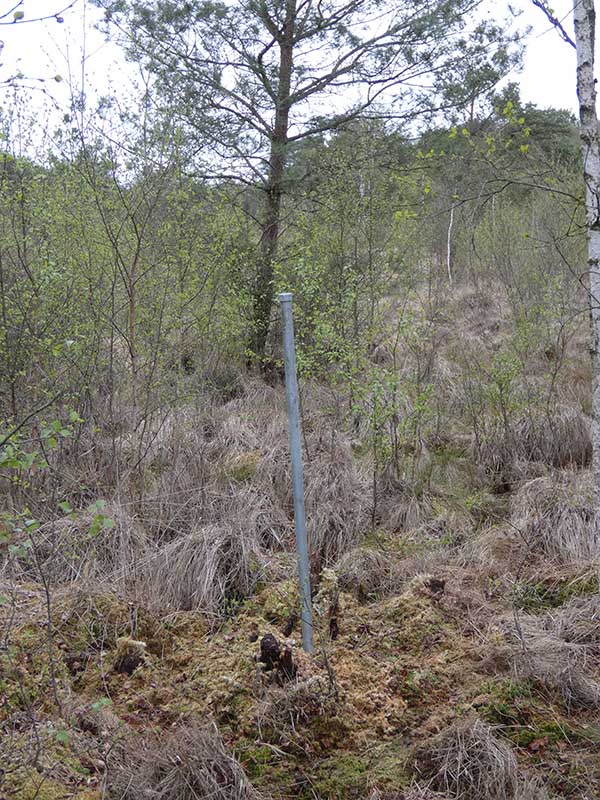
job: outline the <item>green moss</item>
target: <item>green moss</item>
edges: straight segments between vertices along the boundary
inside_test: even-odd
[[[560,741],[572,741],[579,737],[576,731],[569,726],[560,722],[553,720],[549,720],[535,725],[531,725],[526,728],[517,728],[510,732],[509,738],[517,745],[523,747],[527,747],[536,741],[543,740],[548,744],[554,744]]]
[[[275,585],[264,591],[257,599],[262,615],[266,621],[272,624],[278,624],[286,622],[292,613],[297,613],[299,609],[299,600],[298,589],[296,580],[288,580]]]
[[[227,465],[225,472],[228,478],[240,483],[249,481],[254,477],[261,455],[260,451],[254,451],[246,453],[240,454]]]
[[[370,758],[369,767],[369,785],[381,790],[399,792],[410,784],[412,777],[409,765],[409,753],[401,740],[397,740],[376,749]]]
[[[271,772],[271,768],[276,761],[276,757],[272,748],[266,745],[257,745],[253,743],[242,744],[238,747],[237,754],[246,772],[251,780],[260,779]]]
[[[500,727],[501,731],[511,742],[520,747],[529,747],[534,741],[544,741],[545,748],[560,741],[570,742],[585,739],[585,733],[580,731],[567,721],[559,718],[553,712],[551,716],[547,707],[535,694],[530,684],[526,681],[515,681],[509,679],[488,685],[489,695],[486,703],[478,709],[483,717],[489,722]]]
[[[391,552],[398,556],[408,556],[423,552],[426,548],[425,544],[408,539],[398,532],[393,533],[377,528],[366,534],[362,541],[362,546],[368,549],[379,550],[386,552]]]
[[[293,754],[276,749],[267,745],[258,744],[251,738],[242,738],[236,743],[235,755],[243,767],[250,780],[257,789],[264,790],[270,795],[277,786],[277,796],[298,796],[296,781],[298,770],[298,765]]]
[[[521,583],[516,586],[513,597],[518,608],[533,613],[559,607],[573,597],[590,595],[598,593],[598,582],[596,576],[591,576],[584,579],[575,581],[571,578],[562,580],[551,579],[534,583]]]
[[[320,764],[315,774],[311,776],[311,783],[315,794],[324,800],[352,800],[364,797],[367,789],[368,765],[365,759],[356,755],[338,751],[332,756]]]
[[[486,686],[488,697],[487,702],[480,708],[480,712],[487,721],[493,724],[512,727],[527,726],[531,720],[532,693],[530,685],[524,681],[514,681],[509,679],[496,682],[492,682]]]
[[[8,779],[3,786],[8,796],[17,797],[21,800],[63,800],[67,797],[76,797],[80,800],[97,800],[100,796],[100,790],[87,790],[79,788],[74,792],[67,793],[64,784],[59,783],[32,770],[19,770],[9,775]]]

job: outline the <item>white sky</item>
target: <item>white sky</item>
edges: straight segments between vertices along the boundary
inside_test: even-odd
[[[88,89],[94,89],[101,94],[109,89],[118,94],[131,83],[136,68],[125,63],[117,47],[108,42],[93,26],[100,17],[99,11],[86,0],[76,0],[74,8],[64,13],[64,24],[55,21],[9,24],[0,27],[0,38],[4,43],[0,68],[0,79],[5,79],[19,71],[41,87],[45,87],[59,105],[67,111],[69,69],[77,84],[81,76],[81,55],[85,53],[85,77]],[[527,40],[527,51],[523,73],[510,76],[521,83],[523,99],[544,107],[576,109],[575,74],[575,54],[573,48],[561,40],[539,9],[533,7],[531,0],[514,0],[511,7],[522,9],[519,26],[531,25],[533,29]],[[58,11],[68,4],[69,0],[22,0],[26,19]],[[572,34],[572,0],[552,0],[551,5],[557,17],[564,21],[565,28]],[[44,113],[41,92],[30,104],[40,115]],[[0,14],[13,7],[16,0],[0,0]],[[506,13],[509,4],[496,0],[499,15]],[[4,100],[0,94],[0,104],[11,103],[10,94],[5,94]],[[66,78],[62,84],[53,81],[55,74]],[[37,83],[41,77],[46,83]]]

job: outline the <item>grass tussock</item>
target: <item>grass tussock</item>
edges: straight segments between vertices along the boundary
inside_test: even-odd
[[[98,524],[96,512],[85,512],[47,523],[35,532],[34,548],[18,562],[20,573],[39,581],[41,568],[50,584],[82,580],[119,581],[121,588],[135,587],[136,597],[144,597],[155,610],[201,610],[212,617],[229,613],[235,604],[249,596],[262,576],[280,578],[289,574],[289,558],[295,551],[292,489],[287,438],[286,402],[283,387],[272,387],[261,381],[245,379],[240,392],[226,402],[208,402],[202,411],[187,405],[149,421],[142,431],[116,433],[112,469],[119,477],[119,496],[107,500]],[[314,573],[331,564],[356,545],[368,527],[371,497],[368,479],[353,454],[349,437],[329,423],[320,394],[307,392],[304,405],[305,429],[305,488],[310,552]],[[110,446],[106,439],[96,449]]]
[[[354,459],[349,439],[344,434],[319,427],[307,432],[304,459],[305,500],[311,561],[318,566],[330,565],[345,552],[355,546],[368,525],[371,500],[367,479]],[[291,522],[293,510],[293,501],[287,439],[287,423],[282,418],[274,421],[267,441],[270,445],[257,467],[256,482],[267,496],[272,497],[274,505],[285,510]]]
[[[287,433],[286,403],[283,389],[271,387],[260,381],[245,380],[243,394],[214,409],[192,428],[189,420],[183,434],[181,426],[164,424],[162,445],[154,447],[155,456],[150,462],[149,486],[145,489],[143,501],[148,525],[158,532],[168,531],[167,539],[173,539],[199,525],[235,525],[269,549],[288,549],[293,547],[293,502]],[[349,437],[327,424],[320,404],[308,394],[304,405],[305,429],[304,444],[305,501],[311,554],[314,564],[329,564],[357,542],[367,523],[370,506],[368,481],[353,456]]]
[[[250,783],[241,766],[227,750],[215,726],[211,725],[203,726],[191,724],[180,726],[166,737],[132,741],[111,751],[106,777],[105,796],[110,800],[204,800],[259,800],[260,796]]]
[[[383,792],[380,790],[375,790],[369,795],[368,800],[450,800],[450,796],[444,793],[436,792],[427,786],[417,783],[415,783],[405,790],[398,792],[393,791],[389,792]]]
[[[544,475],[549,468],[562,469],[581,469],[590,465],[592,453],[590,426],[590,419],[578,409],[568,406],[560,406],[549,413],[540,415],[534,412],[524,415],[513,422],[491,428],[485,437],[476,442],[473,455],[482,476],[496,487],[509,486],[524,479]]]
[[[521,533],[532,549],[560,563],[584,562],[593,560],[596,555],[594,532],[593,490],[591,473],[566,470],[526,482],[513,497],[511,505],[511,522]]]
[[[406,578],[404,572],[394,558],[388,553],[381,550],[366,548],[355,548],[342,556],[335,566],[335,572],[338,578],[338,584],[341,589],[352,593],[360,600],[366,600],[381,596],[385,596],[399,591]]]
[[[529,680],[546,690],[559,695],[565,704],[567,710],[571,711],[575,708],[600,708],[600,683],[591,676],[587,667],[588,656],[585,649],[562,641],[553,635],[540,631],[527,633],[524,637],[525,648],[515,652],[513,659],[513,669],[518,678]]]
[[[575,597],[554,612],[547,615],[547,626],[554,630],[560,639],[568,643],[586,646],[595,653],[600,653],[600,598],[595,595],[590,597]]]
[[[417,750],[416,767],[421,775],[429,778],[432,788],[459,800],[513,800],[517,795],[519,781],[517,760],[510,746],[496,734],[493,728],[479,719],[463,721],[450,726]]]
[[[591,433],[591,420],[578,409],[568,406],[560,406],[551,413],[539,418],[529,416],[521,419],[516,427],[516,441],[521,442],[521,454],[529,460],[553,466],[558,469],[575,468],[584,468],[591,463],[592,454]]]
[[[410,530],[431,520],[439,510],[439,503],[431,493],[423,488],[418,490],[406,481],[397,479],[389,470],[379,477],[377,485],[376,522],[387,530],[398,532]]]
[[[540,615],[526,615],[510,626],[509,637],[512,642],[511,666],[518,678],[526,679],[548,691],[561,697],[568,711],[578,708],[600,708],[600,682],[597,676],[597,670],[600,663],[600,636],[598,626],[599,605],[596,597],[574,599],[557,609]]]
[[[161,547],[142,567],[138,584],[139,589],[150,606],[158,609],[180,611],[200,610],[212,618],[231,611],[235,603],[249,597],[261,577],[261,553],[253,536],[248,536],[236,527],[221,527],[212,525],[202,528]]]
[[[301,743],[303,734],[316,719],[327,717],[331,718],[335,715],[338,705],[338,699],[335,691],[323,675],[312,675],[278,687],[274,686],[270,687],[258,707],[255,722],[261,740],[270,742],[282,746],[288,746],[294,742]]]

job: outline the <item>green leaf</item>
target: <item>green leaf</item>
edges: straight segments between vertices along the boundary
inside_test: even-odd
[[[23,11],[15,11],[13,15],[13,21],[16,22],[22,20],[25,16]]]
[[[65,730],[59,730],[54,732],[54,738],[60,743],[65,745],[69,743],[69,733]]]
[[[97,712],[106,707],[112,705],[112,699],[105,697],[98,700],[91,704],[91,709],[96,712]]]

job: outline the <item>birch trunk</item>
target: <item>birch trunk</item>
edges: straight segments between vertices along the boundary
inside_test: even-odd
[[[585,188],[590,311],[592,331],[593,385],[592,412],[592,433],[595,498],[595,534],[597,551],[600,552],[600,157],[598,123],[596,107],[596,89],[594,76],[595,18],[594,0],[574,0],[574,16],[577,59],[577,89],[579,104],[581,147]]]

